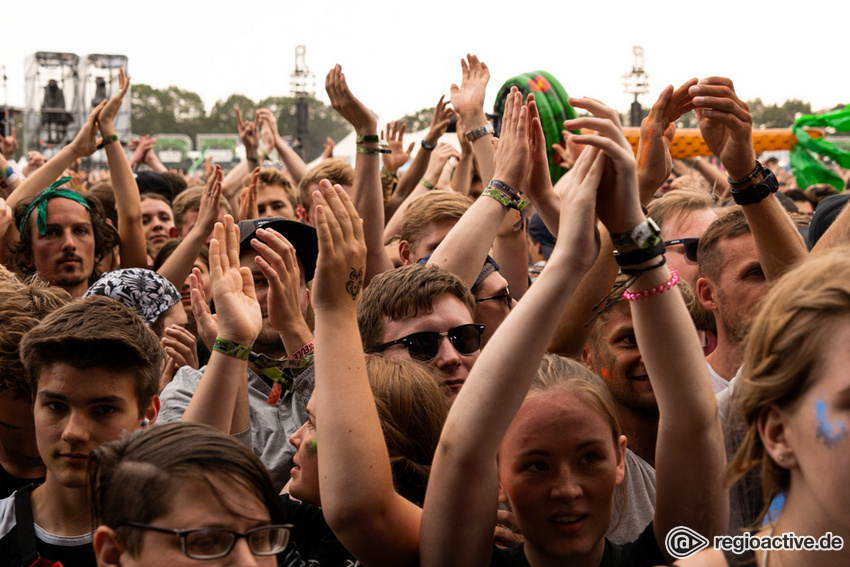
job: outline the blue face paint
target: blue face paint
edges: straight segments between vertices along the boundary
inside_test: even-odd
[[[822,440],[825,446],[829,448],[835,443],[844,438],[847,434],[845,423],[841,421],[834,425],[827,420],[827,405],[822,399],[818,399],[815,405],[818,424],[817,431],[817,438]]]

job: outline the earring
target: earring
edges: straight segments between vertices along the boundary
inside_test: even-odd
[[[778,459],[780,462],[784,462],[786,457],[785,456],[784,454],[780,454],[778,457]]]
[[[145,418],[141,424],[141,427],[146,427],[150,422],[151,421],[147,418]]]

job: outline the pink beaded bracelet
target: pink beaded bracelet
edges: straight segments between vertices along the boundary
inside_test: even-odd
[[[670,268],[671,277],[668,281],[662,284],[657,287],[638,292],[630,292],[626,289],[623,293],[623,299],[630,301],[637,301],[651,296],[660,294],[670,289],[678,283],[680,278],[678,272]]]

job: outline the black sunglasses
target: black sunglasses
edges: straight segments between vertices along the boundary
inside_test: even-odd
[[[411,358],[423,362],[428,362],[434,359],[439,352],[440,340],[444,335],[448,337],[452,345],[460,354],[467,355],[473,354],[480,348],[482,335],[485,327],[483,324],[467,324],[454,327],[445,332],[425,331],[414,333],[396,340],[385,343],[374,348],[372,352],[381,352],[392,346],[401,344],[406,347]]]
[[[485,301],[494,300],[505,300],[507,305],[508,310],[512,310],[513,302],[509,289],[506,289],[504,293],[498,295],[482,298],[475,299],[476,303],[480,303]]]
[[[684,238],[682,239],[677,239],[664,242],[665,246],[669,246],[681,244],[684,246],[686,258],[693,262],[697,262],[697,253],[699,242],[699,238]]]

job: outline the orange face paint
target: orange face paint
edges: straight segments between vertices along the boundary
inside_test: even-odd
[[[602,368],[600,371],[600,373],[602,377],[607,379],[608,377],[608,372],[607,368]]]

